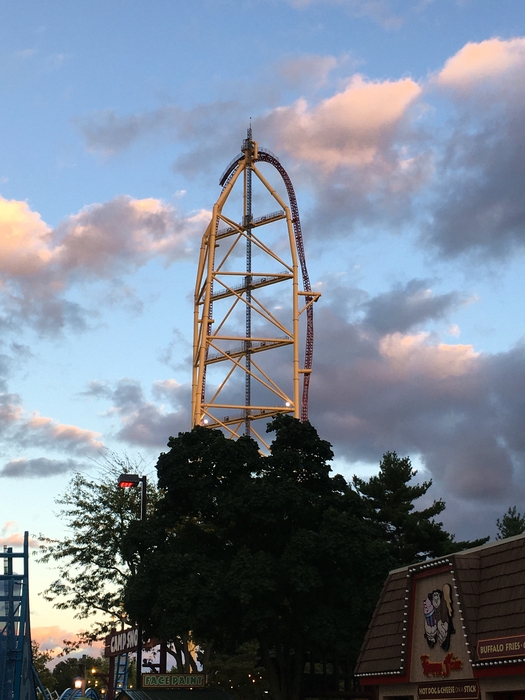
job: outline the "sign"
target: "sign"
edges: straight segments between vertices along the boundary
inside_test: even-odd
[[[477,656],[480,661],[521,656],[525,656],[525,635],[517,635],[517,636],[493,638],[482,640],[478,640],[477,647]]]
[[[105,640],[105,656],[106,658],[120,655],[126,653],[136,651],[138,647],[138,628],[136,627],[109,634]]]
[[[436,700],[440,699],[463,700],[477,700],[479,697],[479,686],[477,681],[470,680],[466,681],[454,681],[438,683],[424,683],[418,684],[418,696],[419,700]]]
[[[430,661],[429,655],[422,655],[420,658],[422,665],[423,674],[429,677],[448,677],[451,671],[462,670],[463,665],[461,660],[452,653],[450,652],[444,657],[443,661],[433,662],[435,661]]]
[[[172,673],[168,674],[146,673],[142,675],[142,687],[169,688],[179,687],[192,688],[203,688],[205,684],[205,674],[182,674]]]

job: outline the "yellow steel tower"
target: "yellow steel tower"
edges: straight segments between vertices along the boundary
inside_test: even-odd
[[[268,449],[261,427],[272,417],[281,413],[290,413],[304,421],[308,416],[308,392],[313,350],[313,303],[320,295],[311,291],[305,260],[298,210],[291,180],[276,157],[253,141],[250,127],[241,152],[230,164],[221,178],[222,190],[202,240],[195,292],[192,399],[192,424],[222,429],[234,439],[242,434],[251,435]],[[262,162],[272,166],[282,177],[275,188],[260,171]],[[304,365],[300,366],[300,351],[304,351]]]

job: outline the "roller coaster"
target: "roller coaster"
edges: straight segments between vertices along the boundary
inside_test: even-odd
[[[13,551],[12,547],[5,547],[0,557],[3,561],[3,569],[0,575],[0,699],[5,700],[37,700],[37,688],[39,688],[43,698],[52,698],[42,686],[35,671],[32,660],[29,608],[28,573],[28,532],[24,536],[23,551],[19,553]],[[19,562],[22,566],[21,572],[17,572]]]
[[[313,305],[321,294],[312,290],[307,270],[298,207],[291,179],[277,157],[254,141],[250,127],[240,153],[229,164],[220,180],[221,190],[202,240],[195,291],[192,396],[192,426],[200,425],[220,429],[232,439],[244,434],[254,436],[265,449],[269,448],[259,426],[279,414],[288,413],[303,421],[308,419],[308,396],[313,353]],[[272,185],[263,172],[266,163],[282,177],[277,185]],[[304,363],[300,366],[300,345],[304,343]]]
[[[0,571],[0,700],[55,700],[58,696],[44,688],[34,668],[32,654],[29,606],[29,585],[28,568],[29,558],[28,533],[24,532],[23,552],[14,552],[12,547],[5,547],[0,555],[3,565]],[[72,700],[81,696],[81,689],[68,689],[60,695],[60,700]],[[99,700],[97,693],[89,687],[85,696],[91,700]]]

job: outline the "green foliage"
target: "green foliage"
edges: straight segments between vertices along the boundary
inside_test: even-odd
[[[266,677],[265,670],[260,664],[259,644],[256,640],[244,643],[232,654],[226,654],[214,653],[211,660],[204,664],[204,670],[208,678],[208,686],[225,689],[230,695],[241,700],[266,700],[269,687]]]
[[[40,650],[39,644],[35,641],[31,642],[33,665],[35,670],[44,688],[50,690],[54,690],[56,684],[53,676],[47,665],[53,659],[53,654],[46,650]]]
[[[386,452],[381,462],[379,474],[366,481],[354,476],[353,485],[367,507],[367,516],[380,527],[382,536],[389,546],[390,553],[397,567],[450,553],[485,543],[489,538],[483,538],[472,542],[464,541],[457,542],[453,535],[443,530],[443,524],[435,519],[445,508],[445,503],[441,500],[434,501],[429,507],[421,510],[415,510],[414,501],[425,495],[433,482],[427,481],[417,485],[410,483],[417,473],[412,467],[409,457],[400,458],[395,452]]]
[[[37,555],[40,561],[55,564],[60,576],[42,593],[45,599],[52,602],[56,608],[73,610],[76,618],[83,619],[96,615],[98,619],[92,625],[91,630],[80,636],[87,642],[102,638],[113,626],[127,623],[127,616],[122,607],[123,588],[128,577],[136,571],[136,555],[126,557],[122,549],[123,536],[132,522],[140,516],[140,488],[123,489],[118,486],[118,476],[124,472],[132,473],[143,470],[143,465],[131,463],[129,459],[110,454],[106,459],[97,479],[89,479],[79,472],[73,476],[64,494],[55,501],[63,508],[58,514],[65,524],[70,535],[56,541],[40,534],[39,539],[42,545]],[[152,511],[157,496],[155,488],[148,487],[148,500]]]
[[[525,532],[525,512],[523,515],[517,511],[517,506],[509,507],[508,511],[504,514],[501,520],[497,519],[497,525],[498,533],[495,539],[499,540],[521,534]]]
[[[333,455],[329,443],[320,439],[312,425],[281,415],[268,428],[276,434],[268,457],[260,455],[257,444],[248,437],[228,441],[221,432],[199,427],[169,440],[170,451],[160,456],[157,467],[162,495],[155,515],[146,523],[137,523],[126,539],[131,552],[141,551],[141,564],[126,586],[125,608],[133,619],[141,619],[149,634],[169,640],[192,629],[195,641],[206,646],[212,643],[216,653],[234,655],[241,646],[256,639],[269,686],[276,700],[299,697],[306,651],[321,654],[336,650],[355,659],[390,563],[376,524],[366,520],[364,503],[341,476],[331,476],[329,462]]]
[[[54,687],[60,695],[65,690],[73,687],[74,679],[79,676],[86,678],[86,687],[92,687],[99,689],[103,687],[107,687],[107,680],[109,672],[109,660],[100,657],[99,658],[84,655],[80,658],[72,657],[59,662],[53,670],[52,675],[54,682]]]

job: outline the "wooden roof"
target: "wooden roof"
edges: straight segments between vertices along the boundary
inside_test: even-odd
[[[392,571],[386,581],[362,647],[355,673],[360,676],[404,675],[406,671],[411,592],[414,576],[420,575],[427,569],[437,570],[442,566],[453,572],[460,600],[467,641],[472,651],[472,666],[482,665],[476,655],[477,640],[525,634],[525,534],[524,534],[437,559]]]

